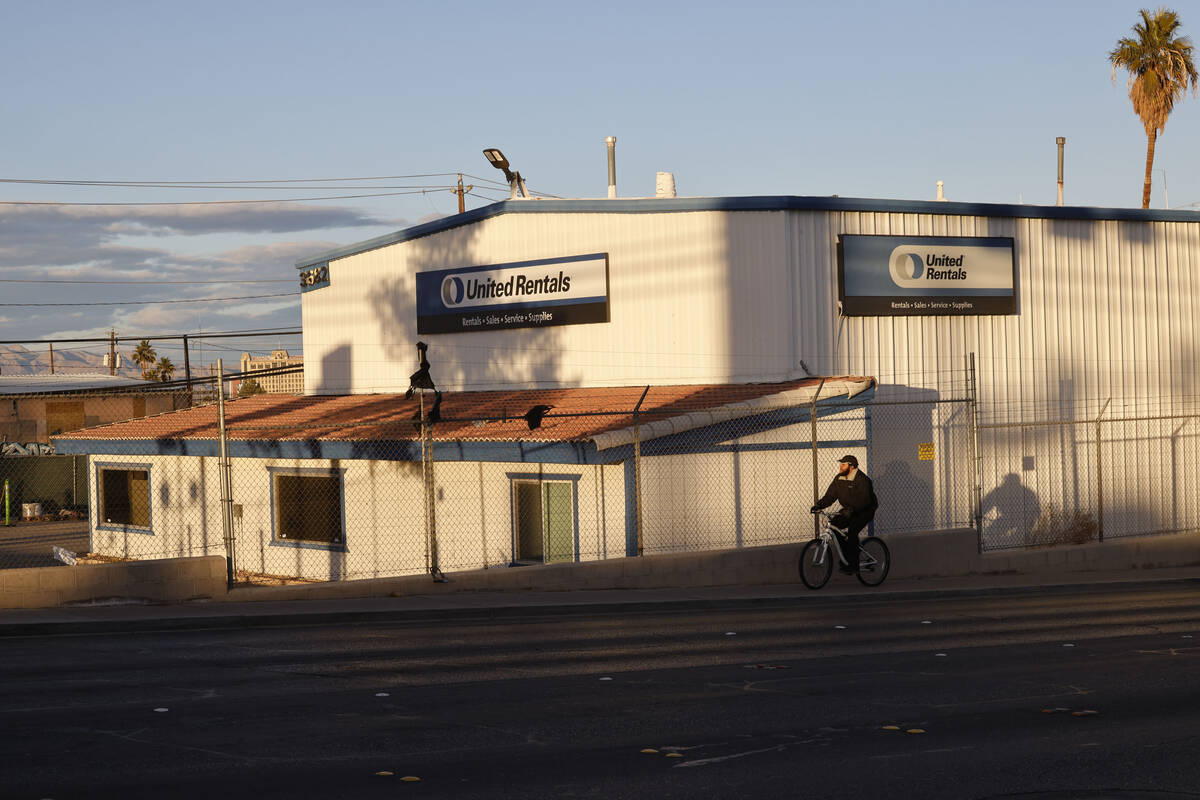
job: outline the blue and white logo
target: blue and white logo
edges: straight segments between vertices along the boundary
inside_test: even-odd
[[[447,307],[454,307],[461,304],[465,295],[465,289],[463,280],[456,276],[451,275],[445,277],[442,283],[441,290],[441,296],[443,304]]]
[[[839,298],[842,302],[842,313],[847,316],[904,316],[1016,314],[1016,263],[1013,239],[1009,237],[931,236],[902,236],[859,234],[842,234],[838,238]]]
[[[902,245],[895,248],[891,254],[889,263],[892,279],[899,287],[910,287],[920,285],[920,280],[924,272],[925,262],[923,254],[909,246]]]

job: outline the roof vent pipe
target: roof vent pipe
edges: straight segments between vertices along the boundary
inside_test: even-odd
[[[1062,206],[1064,202],[1064,157],[1065,137],[1056,137],[1057,149],[1057,206]]]
[[[675,181],[673,173],[659,171],[656,177],[656,198],[672,198],[676,197],[676,192]]]
[[[937,190],[936,200],[940,202],[945,202],[946,200],[944,193],[944,182],[940,180],[936,182]]]
[[[606,137],[608,165],[608,198],[617,198],[616,181],[616,173],[615,148],[616,138],[612,136]]]

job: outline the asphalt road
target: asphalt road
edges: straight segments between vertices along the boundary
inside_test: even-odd
[[[0,641],[0,798],[635,798],[816,797],[820,798],[1155,797],[1200,791],[1200,585],[1178,583],[1144,588],[912,600],[808,597],[775,605],[701,611],[606,614],[550,614],[536,610],[517,618],[145,633],[14,637]]]

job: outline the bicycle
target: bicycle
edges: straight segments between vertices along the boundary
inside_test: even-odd
[[[814,590],[823,587],[831,577],[834,559],[830,556],[830,543],[841,564],[849,565],[840,545],[839,534],[845,535],[848,531],[833,524],[832,515],[823,511],[816,511],[823,518],[820,529],[815,538],[807,543],[801,551],[798,568],[801,579],[807,587]],[[890,568],[890,550],[882,540],[873,535],[860,539],[859,552],[860,558],[857,578],[864,586],[873,587],[880,585],[886,578]]]

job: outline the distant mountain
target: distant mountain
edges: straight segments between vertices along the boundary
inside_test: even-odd
[[[21,345],[0,345],[0,375],[50,374],[50,360],[49,347],[35,351]],[[98,352],[94,353],[75,349],[60,350],[56,348],[54,354],[54,373],[92,373],[107,374],[109,370],[103,363],[104,354]],[[128,351],[122,354],[120,367],[116,374],[128,377],[141,378],[140,368],[133,364]]]

